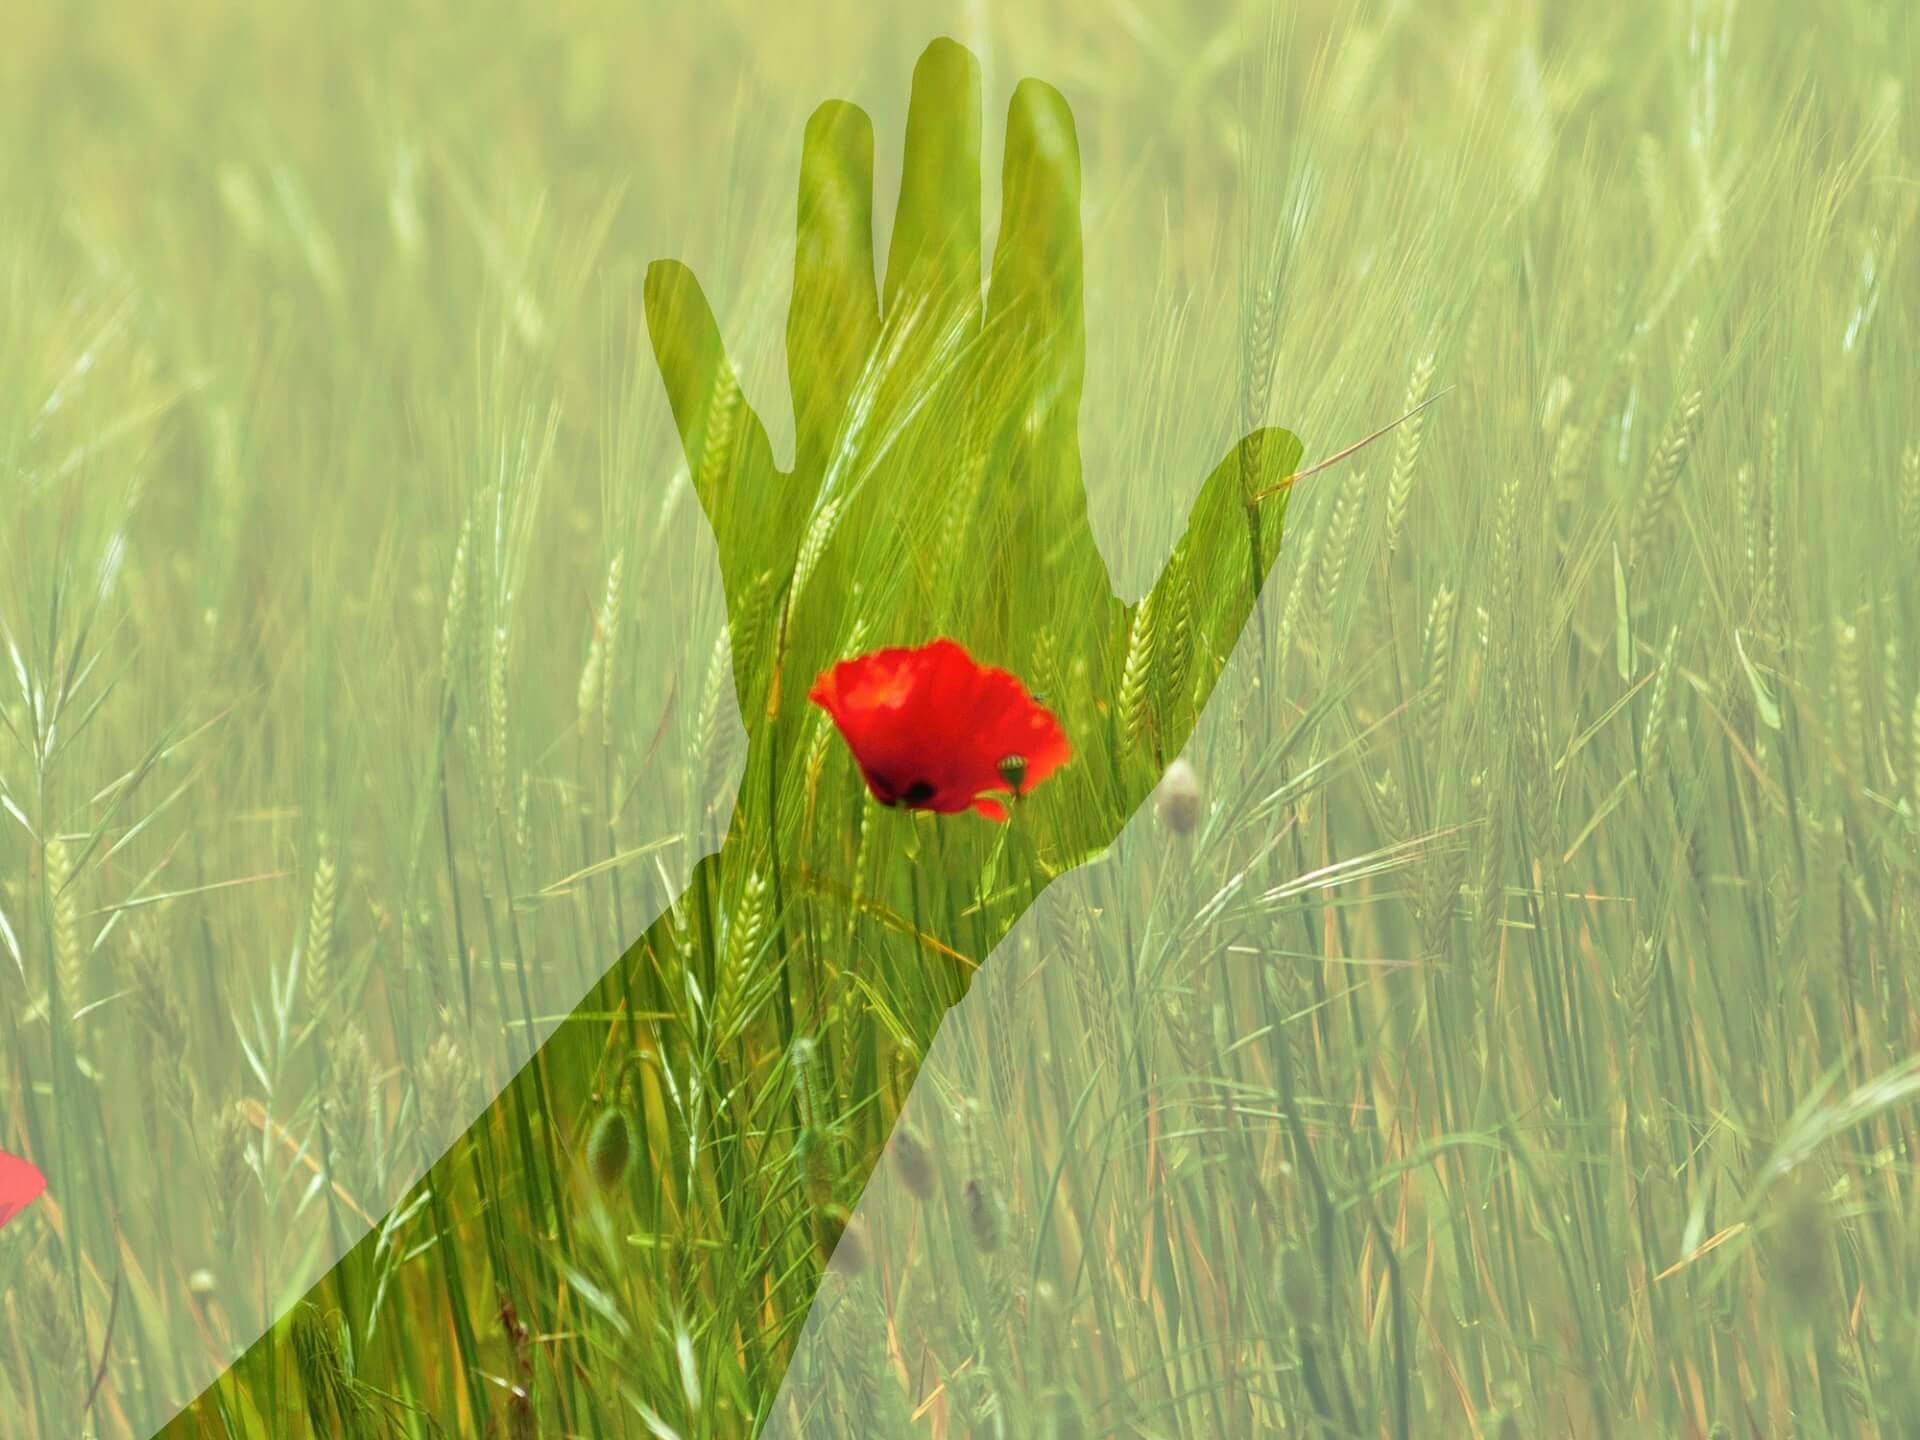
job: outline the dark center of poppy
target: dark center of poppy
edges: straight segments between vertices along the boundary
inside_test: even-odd
[[[923,779],[914,781],[902,789],[890,776],[868,772],[869,782],[881,804],[890,808],[903,804],[909,807],[924,806],[933,799],[937,792],[937,786]]]

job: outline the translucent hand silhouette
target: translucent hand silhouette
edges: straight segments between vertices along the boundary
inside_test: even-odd
[[[1106,842],[1154,782],[1152,763],[1121,763],[1120,748],[1166,759],[1178,750],[1246,620],[1275,553],[1285,486],[1302,453],[1292,433],[1268,428],[1247,436],[1205,482],[1174,555],[1147,599],[1169,633],[1163,648],[1185,643],[1192,658],[1147,747],[1121,723],[1119,691],[1133,609],[1115,598],[1089,523],[1076,431],[1085,360],[1078,146],[1070,110],[1056,89],[1026,79],[1011,99],[1003,172],[1002,216],[984,303],[981,294],[981,84],[975,58],[953,41],[935,40],[914,70],[900,194],[883,282],[877,291],[872,219],[873,134],[865,112],[843,101],[821,105],[806,128],[800,171],[796,252],[786,340],[797,446],[791,472],[778,470],[765,429],[746,404],[712,312],[690,269],[668,260],[650,266],[644,290],[648,328],[699,499],[715,533],[727,596],[740,712],[759,751],[778,717],[792,714],[871,603],[886,629],[864,631],[866,649],[953,634],[982,660],[1020,673],[1063,718],[1076,761],[1035,793],[1038,830],[1078,852]],[[1075,788],[1097,805],[1060,803]]]

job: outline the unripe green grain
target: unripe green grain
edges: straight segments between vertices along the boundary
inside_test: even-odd
[[[719,494],[725,483],[731,453],[739,395],[728,366],[717,366],[709,398],[704,439],[698,474],[695,478],[696,488],[702,496]]]
[[[1403,533],[1418,459],[1426,413],[1412,413],[1425,401],[1433,377],[1434,357],[1430,351],[1421,356],[1414,367],[1402,413],[1411,416],[1401,426],[1388,488],[1384,544],[1389,558],[1395,553]]]
[[[1455,596],[1451,587],[1443,583],[1436,591],[1429,607],[1424,635],[1425,679],[1425,703],[1422,710],[1425,738],[1431,754],[1439,755],[1442,724],[1450,706],[1451,697],[1448,690],[1451,676],[1452,634],[1454,626]]]
[[[1655,453],[1648,481],[1642,492],[1629,537],[1629,554],[1633,559],[1643,556],[1655,539],[1690,452],[1702,410],[1702,393],[1695,388],[1682,396],[1669,420]]]
[[[309,904],[308,926],[304,961],[309,1004],[317,1011],[326,998],[332,979],[330,965],[338,897],[338,875],[329,839],[323,832],[319,837]]]
[[[1120,690],[1120,716],[1126,748],[1131,750],[1140,744],[1148,724],[1148,679],[1153,664],[1155,643],[1155,627],[1151,593],[1138,602],[1130,619],[1127,648]]]
[[[43,853],[57,979],[64,1014],[70,1017],[85,1004],[83,967],[85,951],[80,932],[78,899],[74,884],[74,871],[70,852],[64,840],[57,836],[47,839]]]
[[[1898,532],[1909,565],[1920,566],[1920,441],[1908,445],[1903,454],[1898,509]]]
[[[381,1119],[378,1072],[364,1031],[356,1021],[346,1021],[328,1053],[323,1104],[330,1136],[331,1156],[334,1168],[356,1178],[367,1172],[371,1159],[372,1140]]]
[[[1158,652],[1159,674],[1157,685],[1163,710],[1173,724],[1178,725],[1184,721],[1194,654],[1195,605],[1191,575],[1188,569],[1184,547],[1178,547],[1169,563],[1173,573],[1166,585],[1171,605],[1169,632]]]
[[[735,727],[729,725],[723,733],[720,723],[720,712],[733,676],[731,639],[724,628],[715,641],[704,677],[694,733],[694,773],[702,778],[702,793],[695,798],[702,807],[712,804],[732,763],[735,743]]]
[[[1308,587],[1317,570],[1316,561],[1321,528],[1310,524],[1294,541],[1292,547],[1298,556],[1292,583],[1282,610],[1280,648],[1276,673],[1284,676],[1287,661],[1305,622],[1305,598]]]
[[[236,1229],[238,1217],[249,1187],[251,1172],[249,1161],[252,1129],[244,1103],[235,1099],[219,1110],[211,1139],[213,1166],[214,1228],[217,1244],[222,1248],[230,1247],[237,1239]]]
[[[470,547],[472,525],[469,519],[463,522],[452,563],[442,630],[442,677],[451,686],[466,644],[466,623],[469,589]]]
[[[1356,469],[1348,473],[1330,518],[1328,546],[1323,550],[1321,571],[1316,589],[1317,607],[1322,616],[1332,616],[1334,604],[1340,597],[1362,516],[1363,499],[1367,478],[1365,471]]]
[[[602,647],[597,629],[589,641],[576,690],[576,710],[582,735],[587,734],[590,724],[601,715]]]
[[[723,1040],[735,1039],[748,1021],[743,1009],[752,990],[760,949],[766,933],[768,880],[758,871],[749,877],[725,926],[724,955],[715,1007],[715,1028]]]
[[[598,681],[602,734],[610,739],[613,733],[614,714],[619,678],[619,662],[621,658],[622,600],[626,556],[624,549],[616,552],[609,563],[605,588],[598,618],[596,638],[601,654]]]
[[[450,1030],[444,1028],[414,1069],[417,1125],[427,1164],[433,1163],[469,1117],[469,1108],[476,1079],[465,1052]]]
[[[1643,784],[1650,787],[1659,776],[1665,757],[1666,734],[1671,697],[1678,629],[1677,624],[1671,628],[1652,682],[1643,742]]]
[[[505,815],[508,766],[509,665],[509,631],[504,623],[493,628],[489,653],[487,692],[488,716],[488,761],[493,803],[496,814]]]
[[[51,1376],[74,1376],[86,1362],[74,1322],[70,1290],[43,1249],[37,1250],[28,1259],[20,1282],[18,1304],[23,1323],[19,1328]]]

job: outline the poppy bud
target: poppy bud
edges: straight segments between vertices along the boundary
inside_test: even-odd
[[[1308,1258],[1299,1249],[1289,1249],[1282,1257],[1280,1267],[1280,1286],[1283,1299],[1292,1315],[1295,1324],[1304,1327],[1314,1325],[1320,1312],[1321,1296],[1319,1280]]]
[[[617,1105],[603,1111],[596,1120],[589,1136],[587,1154],[589,1168],[595,1180],[602,1188],[612,1189],[624,1180],[631,1157],[632,1139],[626,1113]]]
[[[909,1122],[903,1120],[897,1126],[889,1147],[894,1165],[906,1187],[915,1198],[923,1202],[929,1199],[933,1191],[934,1179],[930,1154],[917,1129]]]
[[[1814,1174],[1804,1172],[1794,1175],[1778,1192],[1776,1221],[1767,1234],[1762,1253],[1763,1275],[1767,1278],[1782,1320],[1795,1328],[1819,1324],[1837,1283],[1832,1270],[1834,1241],[1823,1185]]]
[[[801,1131],[795,1143],[795,1157],[810,1197],[816,1206],[824,1206],[830,1202],[833,1189],[832,1165],[826,1138],[820,1131],[809,1128]]]
[[[999,760],[997,768],[1002,779],[1017,797],[1022,793],[1022,786],[1028,763],[1023,755],[1010,754]]]
[[[1000,1217],[995,1196],[979,1178],[969,1179],[964,1189],[965,1210],[967,1226],[975,1247],[982,1253],[991,1253],[998,1248],[1001,1237]]]
[[[1043,1400],[1044,1433],[1048,1440],[1082,1440],[1087,1433],[1086,1418],[1083,1405],[1077,1391],[1070,1387],[1053,1389]]]
[[[1156,791],[1155,802],[1156,813],[1162,824],[1176,834],[1184,836],[1194,829],[1200,817],[1202,802],[1198,778],[1191,764],[1183,757],[1178,757],[1167,769]]]
[[[818,1211],[816,1217],[816,1238],[823,1259],[834,1269],[844,1275],[855,1275],[865,1268],[867,1256],[863,1222],[843,1205],[833,1204]]]

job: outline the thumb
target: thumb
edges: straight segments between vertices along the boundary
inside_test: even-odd
[[[658,261],[648,267],[644,288],[645,312],[656,361],[686,456],[691,482],[713,532],[726,597],[736,698],[750,733],[762,708],[756,685],[765,647],[763,616],[774,581],[790,569],[791,527],[769,522],[768,507],[793,503],[788,488],[767,485],[777,474],[764,426],[745,401],[711,310],[692,271],[676,261]]]
[[[1289,480],[1297,470],[1304,450],[1290,431],[1270,426],[1246,435],[1209,475],[1193,505],[1184,531],[1146,598],[1128,610],[1128,627],[1133,630],[1144,606],[1155,628],[1185,636],[1178,647],[1156,646],[1165,656],[1181,656],[1154,687],[1162,754],[1178,754],[1248,620],[1279,550]]]
[[[722,514],[732,508],[741,476],[767,475],[773,472],[772,452],[764,427],[746,402],[712,312],[692,271],[677,261],[660,260],[649,265],[644,284],[645,313],[654,354],[684,448],[693,487],[717,532]]]

